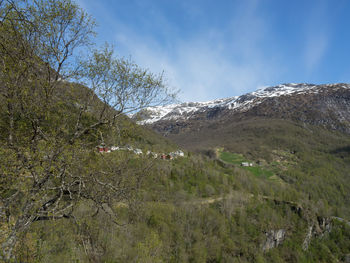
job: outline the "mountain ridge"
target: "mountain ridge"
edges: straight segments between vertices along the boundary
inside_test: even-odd
[[[337,130],[345,133],[350,134],[350,84],[341,83],[320,85],[310,84],[297,84],[291,83],[265,88],[239,96],[216,100],[207,102],[175,104],[162,107],[150,107],[138,113],[132,118],[137,118],[139,124],[150,126],[151,128],[164,135],[181,133],[189,131],[199,130],[203,127],[214,126],[218,127],[240,121],[253,118],[269,118],[287,120],[315,125],[319,125],[331,130]]]
[[[288,84],[281,84],[276,86],[272,86],[256,90],[256,91],[244,94],[240,96],[236,96],[203,102],[187,102],[162,106],[147,107],[147,108],[131,117],[139,118],[138,123],[141,124],[152,124],[159,121],[166,120],[182,120],[191,118],[193,114],[206,110],[214,108],[226,108],[235,111],[245,111],[261,103],[263,99],[285,96],[305,94],[315,93],[316,94],[321,92],[325,89],[338,89],[342,88],[346,89],[350,89],[350,84],[341,83],[329,84],[323,84],[319,85],[303,83],[298,84],[294,83],[290,83]]]

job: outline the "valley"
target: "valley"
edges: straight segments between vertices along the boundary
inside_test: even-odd
[[[170,35],[172,40],[161,45],[152,41],[152,55],[147,54],[147,38],[128,37],[129,23],[109,24],[107,34],[133,48],[143,62],[153,62],[162,67],[167,65],[171,72],[192,96],[212,97],[217,93],[194,94],[209,88],[232,97],[200,102],[178,102],[178,93],[163,73],[155,74],[140,66],[125,54],[115,54],[114,42],[100,46],[101,39],[96,39],[96,22],[78,3],[89,7],[88,1],[53,0],[43,1],[0,1],[0,262],[10,263],[17,262],[35,263],[88,262],[98,263],[127,262],[147,263],[176,262],[204,263],[243,262],[350,262],[350,83],[325,84],[287,83],[262,88],[237,96],[239,90],[251,90],[258,82],[245,66],[227,66],[226,57],[238,61],[251,51],[250,46],[239,56],[216,57],[226,48],[216,39],[221,37],[206,26],[201,30],[213,36],[205,41],[180,41],[171,41],[183,30],[171,30],[167,23],[168,17],[158,14],[156,1],[150,6],[132,2],[120,3],[121,21],[131,19],[149,35],[152,30],[145,30],[153,18],[163,18],[157,25],[157,35],[165,38]],[[215,64],[199,58],[210,49],[200,49],[208,40],[220,48],[212,54]],[[167,49],[188,44],[199,48],[176,52],[176,59],[165,59]],[[190,6],[187,2],[179,9],[167,8],[176,13],[186,14],[185,24],[194,19],[185,7]],[[115,3],[110,2],[103,10],[103,21],[112,21],[115,14],[108,16]],[[174,61],[186,70],[184,79],[169,63]],[[153,61],[153,51],[162,53],[161,59]],[[142,14],[130,15],[135,8],[142,8]],[[200,80],[192,75],[199,71]],[[267,61],[253,67],[264,67]],[[99,9],[100,1],[91,10]],[[256,19],[248,19],[251,26]],[[151,10],[153,15],[144,17]],[[122,46],[120,50],[130,51]]]

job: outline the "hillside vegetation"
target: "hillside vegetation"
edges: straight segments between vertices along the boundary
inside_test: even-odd
[[[172,100],[175,94],[164,85],[163,75],[155,75],[127,60],[114,57],[111,47],[93,50],[84,62],[78,60],[74,52],[91,44],[94,22],[83,10],[69,0],[32,2],[10,1],[0,2],[0,81],[2,85],[0,96],[0,260],[4,262],[265,262],[345,262],[350,256],[350,216],[349,205],[350,137],[346,134],[298,122],[264,118],[247,119],[222,127],[214,125],[196,132],[165,138],[131,121],[126,114],[148,106]],[[123,146],[130,145],[146,151],[161,153],[187,148],[185,156],[165,161],[146,154],[136,154],[129,151],[97,152],[95,147],[100,144]],[[253,167],[241,167],[243,161],[254,163]]]
[[[334,192],[329,200],[325,193],[332,194],[332,187],[318,181],[314,182],[314,190],[303,191],[304,187],[294,183],[287,183],[256,176],[246,169],[235,166],[227,166],[219,162],[195,155],[172,161],[151,160],[155,169],[145,178],[138,194],[129,203],[112,202],[114,211],[118,214],[118,222],[104,220],[110,217],[108,210],[101,210],[97,213],[93,203],[83,202],[74,212],[75,222],[57,221],[42,223],[38,222],[23,238],[22,244],[18,249],[22,259],[31,258],[45,262],[60,262],[64,257],[65,261],[120,262],[251,262],[332,262],[343,258],[349,253],[350,231],[348,224],[332,218],[333,215],[348,219],[348,211],[341,193]],[[286,230],[284,242],[276,248],[266,251],[262,250],[267,241],[267,232],[280,229]],[[310,225],[316,229],[307,250],[302,249]],[[328,233],[321,222],[328,218],[333,230]],[[117,157],[113,154],[102,157],[112,160]],[[134,156],[134,161],[148,161]],[[322,199],[316,198],[321,189]],[[307,195],[315,193],[315,197],[311,198]]]

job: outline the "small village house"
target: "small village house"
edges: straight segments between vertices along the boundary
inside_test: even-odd
[[[102,144],[96,147],[98,152],[101,153],[108,153],[112,151],[107,147],[104,145]]]
[[[141,149],[134,149],[133,152],[138,155],[142,154],[143,153]]]
[[[175,156],[180,157],[184,157],[184,152],[180,150],[178,150],[174,152]]]
[[[118,146],[111,146],[110,150],[112,151],[116,151],[120,149]]]

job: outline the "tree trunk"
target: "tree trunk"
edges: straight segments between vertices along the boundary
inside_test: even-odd
[[[4,260],[5,262],[9,262],[13,257],[12,252],[14,248],[18,238],[17,236],[17,232],[14,230],[12,230],[12,231],[6,240],[2,245],[2,251],[0,259]]]
[[[8,103],[9,122],[9,133],[8,142],[11,147],[13,144],[13,140],[14,124],[14,120],[13,107],[11,103]]]
[[[29,212],[33,205],[32,204],[28,202],[25,206],[23,210],[23,212],[25,212],[22,216],[17,219],[16,223],[11,232],[8,236],[6,240],[6,241],[1,244],[1,248],[0,259],[2,259],[6,262],[10,262],[11,259],[14,259],[13,250],[18,241],[19,235],[25,231],[31,224],[33,221],[35,217],[29,213]]]

